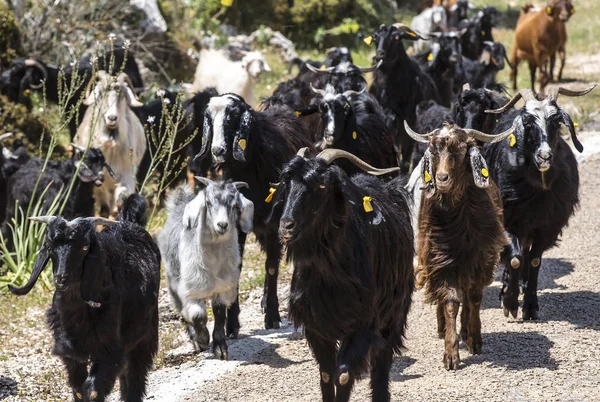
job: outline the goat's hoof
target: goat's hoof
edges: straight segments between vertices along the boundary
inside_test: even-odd
[[[516,269],[520,267],[521,265],[521,263],[520,258],[515,256],[510,260],[510,264],[513,269]]]
[[[538,320],[539,316],[539,313],[537,309],[531,308],[532,309],[527,308],[523,308],[522,312],[523,314],[523,320]]]
[[[213,345],[213,353],[216,358],[220,360],[228,360],[228,351],[225,342],[221,343],[223,344],[217,344]]]
[[[513,318],[517,318],[518,311],[519,307],[518,295],[514,296],[508,293],[503,295],[502,300],[502,304],[503,310],[505,317],[508,317],[509,312],[513,317]]]
[[[236,328],[230,329],[228,328],[226,331],[226,336],[231,339],[237,339],[238,337],[240,328]]]
[[[475,355],[480,354],[482,350],[482,340],[480,336],[478,337],[467,337],[465,343],[470,354]]]
[[[460,363],[460,359],[458,349],[452,349],[454,350],[444,352],[443,361],[445,369],[449,371],[452,370],[457,370]]]
[[[466,329],[462,329],[460,333],[462,341],[466,343],[468,339],[468,331]]]

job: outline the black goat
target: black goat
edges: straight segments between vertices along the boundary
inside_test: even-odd
[[[2,146],[1,141],[12,136],[12,133],[1,134],[0,137],[0,155],[0,211],[0,220],[4,222],[6,211],[6,198],[7,184],[8,176],[6,172],[6,164],[7,164],[5,148]]]
[[[184,106],[186,111],[186,119],[190,120],[189,124],[185,127],[185,133],[187,137],[194,135],[194,131],[198,131],[188,146],[185,151],[185,155],[189,157],[188,168],[192,173],[205,177],[212,164],[212,159],[208,156],[201,160],[195,160],[194,156],[200,152],[202,145],[202,132],[204,127],[205,111],[212,97],[219,96],[215,88],[208,88],[203,91],[194,94],[192,98],[184,102]]]
[[[501,94],[497,92],[486,89],[471,89],[469,85],[465,84],[462,91],[459,95],[454,107],[455,121],[458,127],[475,129],[484,132],[495,132],[496,126],[498,122],[498,117],[492,114],[486,113],[486,110],[498,109],[507,104],[508,99]]]
[[[481,55],[478,60],[472,60],[467,58],[463,58],[457,71],[455,82],[456,85],[462,85],[466,83],[470,84],[471,88],[485,88],[500,92],[504,91],[504,86],[496,82],[497,73],[503,69],[505,64],[505,59],[508,63],[505,47],[499,42],[489,42],[485,41]]]
[[[492,28],[495,26],[498,13],[496,8],[492,6],[489,6],[478,12],[476,16],[460,25],[461,28],[466,28],[466,33],[461,36],[461,40],[463,55],[469,59],[476,60],[481,56],[485,42],[494,42],[492,32]]]
[[[138,222],[129,218],[145,216],[145,199],[135,193],[126,200],[118,222],[100,218],[80,218],[70,221],[55,216],[41,216],[30,219],[48,224],[46,239],[37,256],[31,277],[24,287],[16,288],[9,285],[10,292],[17,295],[25,295],[32,289],[42,271],[51,258],[56,289],[51,306],[47,313],[47,321],[55,341],[53,352],[63,360],[75,401],[103,402],[119,376],[121,399],[128,402],[142,402],[145,392],[147,375],[158,348],[158,295],[160,280],[160,252],[152,237]],[[97,233],[95,225],[104,225],[106,229]]]
[[[400,150],[402,158],[401,170],[404,174],[409,171],[414,144],[414,141],[407,135],[402,122],[407,119],[410,124],[414,124],[416,117],[416,106],[422,101],[431,99],[439,102],[439,96],[434,82],[426,73],[421,70],[418,63],[407,55],[401,39],[416,40],[423,38],[404,24],[396,24],[389,26],[383,25],[372,35],[377,46],[375,61],[383,61],[374,74],[374,82],[371,86],[369,92],[376,97],[385,112],[386,122]]]
[[[409,197],[400,178],[385,182],[369,175],[359,174],[349,177],[339,166],[329,166],[337,158],[347,158],[368,173],[375,175],[390,174],[399,168],[381,170],[373,168],[353,155],[336,149],[326,149],[314,158],[304,159],[305,149],[285,166],[275,193],[274,214],[282,211],[279,223],[279,236],[287,246],[287,257],[294,267],[289,300],[289,317],[296,327],[303,326],[307,341],[319,365],[322,400],[328,402],[348,402],[354,382],[370,367],[372,396],[373,401],[389,401],[388,383],[393,354],[401,352],[414,285],[413,264],[413,234],[410,222]]]
[[[458,0],[454,5],[449,8],[448,27],[453,28],[458,28],[463,21],[468,19],[468,11],[471,6],[468,0]]]
[[[360,93],[350,90],[338,94],[331,85],[327,85],[325,90],[313,89],[320,97],[317,104],[321,120],[320,126],[323,130],[319,132],[315,147],[320,149],[331,148],[340,149],[355,155],[369,164],[384,168],[397,167],[398,163],[397,152],[391,135],[383,117],[383,112],[375,99],[369,96],[359,97]],[[359,169],[355,165],[342,160],[341,167],[349,174],[358,173]]]
[[[18,170],[30,160],[30,156],[23,142],[19,139],[15,139],[12,144],[11,149],[5,147],[1,147],[2,152],[4,158],[2,164],[2,168],[4,172],[5,177],[7,180]],[[0,138],[1,141],[1,135]]]
[[[541,101],[537,100],[530,89],[521,90],[503,107],[490,113],[501,113],[507,111],[522,97],[526,104],[521,110],[513,110],[501,116],[496,131],[504,130],[515,122],[517,127],[506,141],[488,146],[483,150],[493,178],[501,190],[504,210],[504,223],[506,230],[519,240],[522,250],[523,265],[519,268],[505,267],[504,280],[501,296],[505,317],[510,313],[516,318],[519,306],[519,278],[524,286],[523,320],[534,320],[538,318],[537,280],[543,253],[557,244],[559,236],[578,206],[579,175],[577,162],[573,153],[560,134],[560,123],[564,124],[570,132],[573,144],[580,153],[584,150],[577,138],[571,117],[557,105],[556,100],[559,94],[570,96],[582,96],[591,91],[595,86],[582,91],[573,91],[562,88],[554,88],[547,98]]]
[[[317,74],[324,76],[323,87],[328,84],[332,85],[338,92],[353,91],[362,91],[366,86],[366,80],[362,74],[374,72],[381,64],[380,60],[376,65],[369,67],[359,67],[349,62],[341,63],[335,66],[323,69],[314,69],[313,67],[309,67]]]
[[[250,189],[240,189],[241,194],[254,203],[254,232],[261,246],[267,255],[265,267],[266,271],[264,305],[266,312],[264,325],[267,329],[280,327],[279,306],[277,292],[277,279],[282,247],[279,242],[277,222],[266,223],[266,219],[271,211],[270,182],[278,182],[280,169],[290,160],[299,148],[312,145],[304,124],[294,115],[294,111],[282,106],[273,106],[262,112],[256,112],[239,96],[234,93],[211,98],[205,114],[202,147],[196,158],[205,158],[210,148],[213,160],[223,170],[223,178],[248,183]],[[226,335],[235,334],[239,331],[239,305],[237,300],[228,311]],[[239,242],[242,253],[246,235],[240,231]]]
[[[330,68],[342,63],[352,63],[353,61],[351,54],[347,47],[334,47],[327,50],[325,60],[322,62],[318,62],[311,60],[304,61],[298,58],[293,59],[291,63],[296,65],[299,67],[299,71],[295,79],[303,82],[309,85],[311,82],[316,88],[321,88],[321,82],[319,74],[315,73],[315,70],[325,69]]]
[[[454,123],[454,113],[452,109],[440,105],[433,101],[430,100],[422,102],[417,106],[416,113],[416,122],[415,129],[419,132],[431,132],[442,127],[446,124],[450,124]],[[416,167],[426,151],[427,145],[417,142],[415,145],[412,158],[412,166]]]

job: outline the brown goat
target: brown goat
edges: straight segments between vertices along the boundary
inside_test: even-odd
[[[541,94],[550,80],[551,74],[548,73],[548,64],[559,49],[562,37],[566,42],[566,30],[564,30],[564,24],[574,9],[571,0],[548,0],[546,7],[537,11],[533,11],[533,6],[529,4],[523,6],[515,31],[515,38],[512,50],[512,64],[511,77],[513,81],[513,89],[517,91],[517,82],[518,66],[521,60],[526,60],[529,65],[531,81],[531,88],[535,89],[535,77],[537,68],[540,69],[539,77]],[[564,45],[562,54],[564,55]]]
[[[498,142],[508,137],[516,127],[497,135],[488,135],[472,129],[462,129],[454,125],[447,125],[428,134],[417,134],[405,123],[406,131],[418,142],[429,143],[422,161],[422,173],[424,185],[419,214],[417,249],[418,257],[417,277],[419,286],[424,286],[426,302],[437,304],[438,335],[446,341],[443,362],[446,370],[456,370],[460,362],[456,329],[456,319],[461,302],[463,303],[461,318],[461,335],[470,353],[479,354],[482,349],[480,310],[484,288],[492,282],[501,251],[509,243],[504,231],[501,194],[495,183],[490,180],[486,162],[479,150],[478,142]]]
[[[568,5],[569,11],[566,15],[562,9],[560,16],[561,23],[559,27],[560,31],[560,38],[558,46],[558,55],[561,63],[557,79],[558,81],[562,81],[562,75],[566,59],[566,45],[567,39],[566,24],[569,18],[575,13],[574,5],[570,4]],[[550,68],[549,72],[551,82],[554,78],[554,70],[556,59],[556,53],[551,55],[550,62]]]

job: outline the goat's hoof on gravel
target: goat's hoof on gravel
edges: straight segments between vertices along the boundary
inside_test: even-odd
[[[474,355],[479,354],[481,353],[482,349],[482,340],[480,336],[477,340],[475,337],[468,337],[465,342],[465,343],[470,354]]]
[[[213,346],[213,353],[217,359],[224,360],[228,360],[228,351],[227,346],[223,340],[222,343],[214,343]]]
[[[279,329],[280,327],[280,321],[276,320],[270,320],[266,318],[265,319],[265,329]]]
[[[237,339],[238,337],[240,328],[239,327],[237,328],[227,328],[226,331],[226,336],[231,339]]]
[[[447,351],[444,352],[443,360],[444,366],[446,370],[457,370],[460,363],[460,359],[458,350],[453,350],[449,352]]]
[[[502,302],[503,310],[505,317],[508,317],[508,313],[509,313],[514,317],[512,318],[517,318],[518,311],[519,307],[518,296],[513,296],[509,294],[505,294],[502,298]]]
[[[523,320],[538,320],[539,315],[538,310],[533,308],[529,309],[523,308],[522,312],[523,316]]]

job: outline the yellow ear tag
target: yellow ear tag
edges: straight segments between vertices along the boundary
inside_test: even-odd
[[[547,7],[546,10],[546,12],[549,16],[552,15],[553,11],[551,7]]]
[[[352,136],[352,137],[355,141],[357,138],[357,132],[355,131],[353,131]]]
[[[487,178],[489,175],[489,173],[487,169],[486,168],[482,168],[481,173],[483,176]]]
[[[372,36],[368,36],[363,39],[364,43],[368,45],[369,47],[372,43],[373,38]]]
[[[231,7],[233,3],[233,0],[221,0],[221,5],[225,7]]]
[[[417,35],[416,33],[409,31],[405,32],[410,36],[412,37],[416,37]]]
[[[424,174],[424,181],[427,183],[429,183],[432,179],[428,171],[425,171]]]
[[[428,57],[427,55],[427,60],[430,61],[434,60],[433,59],[433,54],[431,53],[429,53]]]
[[[481,36],[485,36],[485,31],[481,31]]]
[[[246,148],[246,140],[244,139],[240,139],[238,142],[239,147],[243,150],[247,149]]]
[[[320,70],[325,70],[326,69],[326,65],[324,64],[322,64],[320,68]]]
[[[363,207],[366,213],[367,212],[372,212],[373,210],[373,208],[371,204],[372,198],[373,197],[368,196],[364,196],[363,199]]]
[[[296,118],[297,117],[299,117],[302,113],[299,111],[295,111]]]
[[[578,128],[579,126],[579,124],[575,122],[573,123],[574,127],[574,128]]]
[[[509,137],[509,143],[510,147],[514,147],[516,144],[516,138],[514,134],[510,134]]]
[[[266,203],[270,203],[272,201],[274,193],[275,193],[276,190],[277,189],[272,187],[272,188],[269,189],[269,194],[265,200]]]

